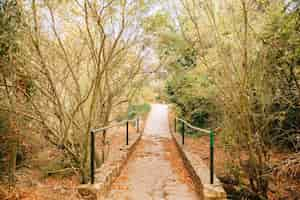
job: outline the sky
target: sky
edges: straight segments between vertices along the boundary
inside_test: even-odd
[[[287,7],[287,11],[290,12],[294,11],[296,8],[300,6],[300,0],[285,0],[286,5],[290,5]]]

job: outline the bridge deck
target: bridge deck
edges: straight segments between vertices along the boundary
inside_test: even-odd
[[[120,176],[112,186],[112,190],[108,196],[107,200],[194,200],[199,199],[193,187],[191,179],[188,173],[184,167],[183,162],[171,138],[168,123],[168,110],[167,106],[156,104],[154,104],[148,118],[142,139],[136,148]]]

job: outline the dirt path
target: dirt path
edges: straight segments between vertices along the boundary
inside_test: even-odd
[[[113,185],[110,193],[107,199],[110,200],[197,200],[199,198],[194,190],[191,180],[188,173],[184,167],[181,159],[175,145],[171,139],[168,124],[168,108],[164,105],[154,104],[148,118],[143,136],[135,151],[128,162],[127,166],[125,166],[120,176]]]

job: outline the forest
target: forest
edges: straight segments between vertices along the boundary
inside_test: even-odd
[[[231,199],[252,199],[256,200],[277,199],[300,199],[300,0],[89,0],[0,0],[0,200],[31,199],[51,199],[40,194],[52,192],[59,186],[65,193],[53,199],[82,199],[76,194],[76,186],[89,182],[90,131],[96,127],[104,127],[114,123],[140,116],[145,120],[151,104],[157,102],[171,105],[171,113],[200,128],[217,128],[217,147],[224,157],[220,163],[216,160],[217,174]],[[115,129],[116,135],[110,137],[110,149],[117,148],[120,129]],[[187,138],[192,141],[202,140],[202,135],[189,130]],[[100,154],[96,154],[96,164],[99,168],[104,163]],[[99,149],[107,148],[104,143]]]

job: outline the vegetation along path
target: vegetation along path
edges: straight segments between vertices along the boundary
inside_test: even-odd
[[[125,166],[120,176],[112,186],[108,199],[113,200],[123,199],[128,200],[179,200],[194,200],[199,199],[195,191],[188,173],[184,167],[183,163],[169,132],[168,117],[168,108],[166,105],[154,104],[148,118],[143,136],[135,151],[128,162],[127,166]]]

